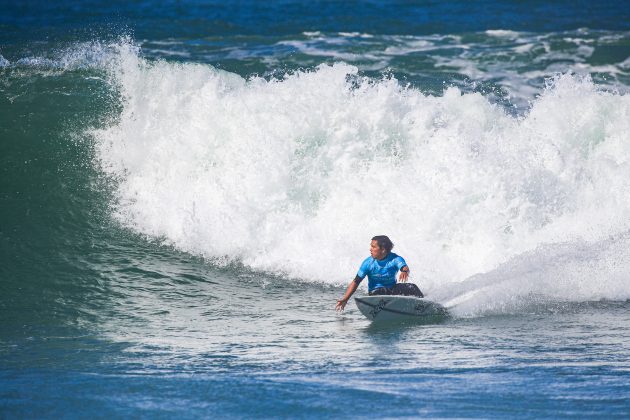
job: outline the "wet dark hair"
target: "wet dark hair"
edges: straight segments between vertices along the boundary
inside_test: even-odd
[[[374,241],[377,241],[378,246],[385,249],[389,252],[393,249],[394,245],[390,239],[387,236],[383,235],[377,235],[379,236],[375,236],[371,239]]]

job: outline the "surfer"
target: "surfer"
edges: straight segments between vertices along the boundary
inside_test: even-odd
[[[361,265],[354,279],[349,284],[343,297],[337,301],[336,308],[337,311],[343,311],[349,299],[356,290],[367,274],[368,280],[368,289],[369,295],[399,295],[424,297],[419,288],[414,284],[410,283],[406,283],[409,275],[409,268],[404,259],[391,251],[394,245],[388,237],[383,235],[372,237],[370,248],[370,257],[366,258]],[[396,274],[400,272],[398,279],[399,283],[396,282]]]

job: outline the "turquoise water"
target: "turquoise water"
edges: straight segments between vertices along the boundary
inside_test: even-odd
[[[95,417],[422,417],[499,418],[628,417],[630,349],[630,200],[630,99],[630,31],[627,5],[603,6],[588,3],[490,2],[478,9],[465,2],[282,2],[272,3],[91,2],[78,5],[36,2],[5,6],[0,21],[0,416],[8,418]],[[428,324],[370,324],[351,301],[343,315],[334,313],[335,303],[368,251],[370,237],[388,233],[412,269],[412,278],[430,298],[448,307],[451,318]]]

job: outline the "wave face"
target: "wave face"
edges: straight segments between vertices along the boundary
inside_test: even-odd
[[[541,294],[550,298],[581,300],[630,298],[627,282],[630,266],[628,253],[630,221],[630,97],[599,89],[590,78],[564,74],[550,80],[525,114],[516,117],[480,93],[464,93],[455,87],[446,88],[442,96],[432,96],[390,77],[370,78],[361,75],[355,66],[342,63],[319,66],[309,71],[293,71],[276,78],[244,77],[206,65],[144,60],[133,46],[122,44],[109,68],[109,82],[121,94],[122,113],[110,127],[94,130],[98,168],[117,182],[112,213],[125,227],[221,264],[237,261],[252,269],[337,285],[352,277],[374,234],[389,234],[425,289],[440,299],[464,307],[472,284],[498,285],[487,299],[475,299],[475,308]]]

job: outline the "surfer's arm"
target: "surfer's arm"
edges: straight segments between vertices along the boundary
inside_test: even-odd
[[[352,295],[357,289],[359,285],[362,280],[359,276],[356,276],[354,280],[352,280],[348,286],[346,291],[343,297],[337,301],[336,308],[337,311],[343,311],[349,299]]]

